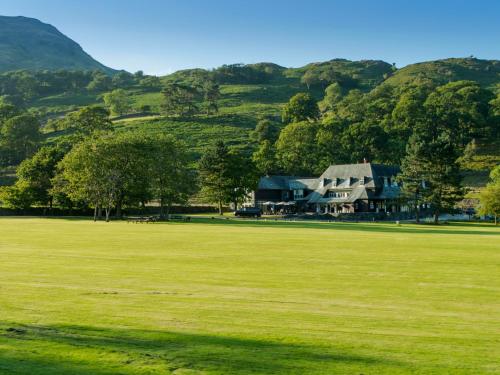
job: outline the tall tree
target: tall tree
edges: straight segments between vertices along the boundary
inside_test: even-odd
[[[199,169],[201,192],[202,196],[208,201],[217,204],[219,212],[222,216],[224,204],[234,203],[236,206],[243,201],[254,186],[255,188],[256,178],[255,170],[250,160],[238,151],[229,149],[222,141],[218,141],[215,146],[207,150],[199,162]]]
[[[307,93],[299,93],[294,95],[284,107],[282,111],[282,121],[286,124],[294,122],[309,121],[313,121],[319,119],[320,115],[319,107],[317,103],[311,95]]]
[[[303,122],[288,124],[281,132],[276,144],[276,154],[278,163],[282,170],[289,174],[302,175],[311,175],[319,172],[318,167],[318,146],[316,138],[318,127],[317,123]]]
[[[259,120],[255,128],[252,132],[251,137],[259,143],[266,141],[273,143],[277,140],[280,130],[278,126],[274,122],[267,118]]]
[[[68,149],[68,145],[60,144],[41,147],[31,158],[23,160],[17,170],[17,181],[10,191],[9,195],[24,196],[25,200],[22,204],[23,207],[29,206],[37,204],[51,208],[53,204],[52,181],[55,175],[57,164],[61,161]],[[13,202],[16,200],[13,196],[11,200]]]
[[[153,198],[158,199],[160,203],[160,216],[164,217],[166,207],[166,214],[169,215],[172,204],[185,204],[192,193],[194,192],[196,184],[193,174],[189,169],[190,158],[185,145],[177,140],[172,136],[168,134],[161,134],[147,140],[150,146],[149,155],[149,164],[152,194]]]
[[[494,222],[496,226],[500,215],[500,166],[496,166],[490,173],[490,181],[485,188],[481,191],[480,196],[480,202],[479,213],[483,215],[492,215],[494,218]]]
[[[268,140],[263,140],[259,145],[256,151],[252,154],[252,159],[257,170],[261,175],[269,175],[277,171],[276,150],[273,144]]]
[[[456,144],[448,131],[444,130],[437,131],[434,123],[426,122],[426,125],[421,125],[412,136],[408,152],[403,162],[403,171],[401,178],[403,184],[411,186],[420,181],[424,181],[423,186],[419,190],[421,200],[429,204],[433,212],[435,224],[439,223],[439,215],[443,212],[453,209],[455,205],[463,196],[464,191],[461,185],[460,169],[457,161],[460,154]]]

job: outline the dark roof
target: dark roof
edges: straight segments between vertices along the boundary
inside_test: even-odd
[[[259,181],[258,189],[265,190],[288,190],[303,189],[312,190],[311,194],[306,197],[309,203],[324,203],[335,202],[342,203],[353,202],[359,199],[392,199],[398,197],[400,193],[399,187],[395,186],[384,186],[384,177],[395,177],[400,171],[398,167],[378,164],[366,163],[354,164],[332,165],[318,178],[301,177],[291,176],[270,176],[262,177]],[[328,197],[326,193],[330,190],[349,191],[348,197]]]
[[[301,177],[289,176],[266,176],[259,179],[258,189],[267,190],[284,190],[305,189],[314,190],[316,187],[318,179],[316,178]]]

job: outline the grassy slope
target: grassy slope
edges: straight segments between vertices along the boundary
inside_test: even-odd
[[[73,374],[96,375],[121,374],[408,374],[494,374],[500,369],[499,324],[499,229],[486,225],[456,225],[441,227],[383,224],[329,224],[208,222],[144,225],[48,219],[3,219],[0,247],[0,374]]]
[[[471,80],[476,81],[484,87],[489,88],[494,88],[496,84],[500,83],[500,60],[484,60],[472,58],[452,58],[447,59],[411,64],[396,71],[394,75],[386,80],[383,84],[398,85],[406,83],[417,77],[424,77],[443,84],[453,81],[464,80]]]

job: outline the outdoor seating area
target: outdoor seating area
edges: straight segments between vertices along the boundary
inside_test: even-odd
[[[296,202],[292,201],[286,202],[283,201],[277,202],[268,201],[261,203],[262,212],[267,215],[279,215],[292,214],[297,212],[296,207]]]

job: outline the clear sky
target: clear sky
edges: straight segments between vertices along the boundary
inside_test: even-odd
[[[449,57],[462,57],[471,55],[486,59],[500,59],[500,0],[283,0],[20,0],[0,0],[0,14],[34,17],[51,24],[76,41],[97,60],[111,67],[131,71],[143,70],[150,74],[165,74],[181,69],[196,67],[212,68],[227,63],[274,62],[284,66],[300,66],[313,61],[325,61],[333,58],[364,59],[381,59],[401,67],[409,63]]]

